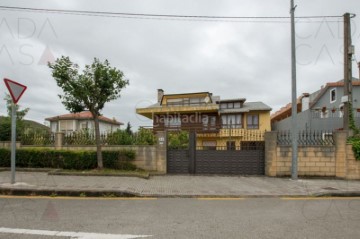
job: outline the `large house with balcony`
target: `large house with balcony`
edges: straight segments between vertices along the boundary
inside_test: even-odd
[[[153,131],[170,131],[177,130],[196,131],[197,135],[196,143],[198,147],[209,149],[240,149],[255,142],[263,141],[263,132],[271,130],[270,117],[271,108],[267,105],[261,102],[246,102],[245,98],[229,99],[222,99],[218,96],[214,96],[211,92],[204,92],[173,94],[164,94],[163,90],[159,88],[157,103],[145,108],[137,108],[136,113],[153,120]]]

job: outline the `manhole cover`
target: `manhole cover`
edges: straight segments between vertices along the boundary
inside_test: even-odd
[[[338,189],[331,187],[325,187],[321,189],[328,190],[338,190]]]

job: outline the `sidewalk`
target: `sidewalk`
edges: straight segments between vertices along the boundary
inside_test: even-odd
[[[10,185],[10,172],[0,172],[0,191],[2,194],[31,195],[87,195],[85,196],[95,195],[99,196],[106,195],[150,197],[293,197],[316,196],[360,196],[360,181],[350,181],[330,179],[301,179],[294,181],[287,178],[228,176],[153,176],[148,179],[144,179],[132,177],[85,176],[61,176],[49,175],[44,172],[16,172],[16,185]]]

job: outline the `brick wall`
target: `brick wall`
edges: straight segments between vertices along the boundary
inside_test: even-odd
[[[347,145],[346,150],[347,154],[346,167],[347,171],[346,174],[348,179],[360,179],[360,161],[358,161],[356,160],[352,150],[352,146],[351,145]]]
[[[298,176],[305,176],[334,177],[348,179],[360,179],[360,161],[356,161],[352,150],[352,146],[347,144],[347,132],[343,131],[335,132],[334,138],[335,144],[334,146],[298,146]],[[267,132],[265,135],[265,174],[268,176],[291,176],[292,147],[288,146],[281,146],[277,145],[277,132]]]
[[[298,147],[298,176],[335,176],[335,171],[336,167],[335,160],[335,148],[330,146],[315,146],[311,147]],[[291,167],[292,151],[291,147],[282,146],[277,148],[277,159],[276,166],[277,176],[291,176]]]

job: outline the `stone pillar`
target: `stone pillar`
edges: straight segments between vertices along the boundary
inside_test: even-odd
[[[345,178],[346,176],[346,145],[348,134],[348,132],[346,131],[337,131],[334,136],[335,144],[335,157],[336,163],[335,161],[336,169],[336,177]]]
[[[157,145],[156,149],[157,153],[156,159],[157,171],[161,173],[167,173],[167,145],[166,132],[162,131],[160,131],[156,133],[157,141]]]
[[[64,142],[64,133],[62,132],[56,132],[55,135],[55,149],[62,149]]]
[[[277,158],[277,134],[276,130],[271,132],[266,132],[265,135],[265,175],[268,176],[276,177],[277,175],[277,164],[276,166]]]

